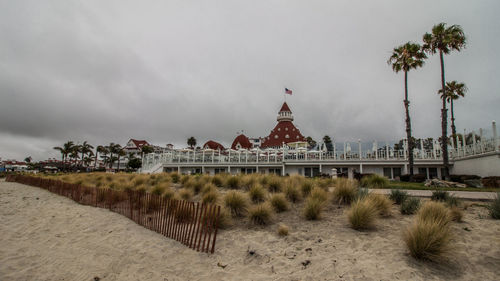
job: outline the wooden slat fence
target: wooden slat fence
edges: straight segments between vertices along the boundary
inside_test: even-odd
[[[67,197],[81,204],[104,208],[125,216],[142,226],[168,237],[176,240],[197,251],[214,253],[221,206],[173,199],[166,199],[158,195],[137,191],[121,191],[104,188],[91,187],[63,182],[63,181],[23,175],[8,175],[5,181],[16,182],[42,188],[54,193]]]

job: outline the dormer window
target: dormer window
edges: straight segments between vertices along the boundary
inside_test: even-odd
[[[287,138],[288,140],[289,136],[288,134],[284,136],[286,137],[284,138]]]
[[[285,131],[288,131],[288,127],[287,128],[286,126]]]
[[[275,139],[278,139],[278,135],[275,135]]]

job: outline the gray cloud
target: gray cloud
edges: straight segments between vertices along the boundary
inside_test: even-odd
[[[144,138],[158,145],[169,143],[184,145],[186,138],[192,135],[201,143],[212,138],[228,145],[240,129],[250,136],[266,136],[274,126],[276,114],[283,101],[283,87],[291,88],[295,93],[286,99],[295,115],[295,122],[304,134],[318,139],[327,134],[339,141],[396,141],[404,136],[403,73],[394,74],[386,62],[393,47],[409,41],[420,42],[423,34],[441,21],[462,26],[469,40],[468,49],[445,57],[447,80],[465,81],[469,89],[468,97],[456,103],[458,130],[487,127],[493,119],[499,120],[500,97],[496,92],[500,86],[497,64],[500,58],[496,49],[500,36],[500,22],[494,12],[500,9],[498,1],[421,1],[418,6],[408,1],[385,1],[381,2],[351,1],[336,3],[328,1],[152,1],[147,3],[134,1],[52,1],[48,4],[40,1],[3,1],[0,7],[0,157],[21,159],[28,155],[41,159],[59,155],[50,148],[70,139],[94,143],[125,142],[131,137]],[[440,103],[436,92],[440,85],[438,56],[431,56],[424,67],[411,72],[409,76],[412,121],[415,135],[437,137],[440,133]]]

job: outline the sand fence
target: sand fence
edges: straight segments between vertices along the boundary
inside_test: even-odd
[[[173,199],[166,199],[158,195],[132,190],[121,191],[104,188],[91,187],[55,180],[23,175],[8,175],[5,181],[16,182],[45,189],[53,193],[67,197],[81,204],[108,209],[127,217],[142,226],[172,239],[176,240],[197,251],[214,253],[219,219],[220,211],[220,206]]]

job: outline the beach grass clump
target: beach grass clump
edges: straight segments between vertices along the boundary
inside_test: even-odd
[[[177,222],[188,222],[192,219],[193,213],[193,209],[189,206],[183,206],[179,204],[180,205],[177,205],[175,212],[175,218]]]
[[[231,212],[233,216],[244,216],[247,211],[248,207],[248,201],[246,196],[240,192],[234,191],[229,191],[224,197],[224,204]]]
[[[408,194],[406,191],[402,191],[397,189],[392,189],[390,194],[389,197],[389,198],[397,204],[400,205],[408,198]]]
[[[167,188],[162,195],[163,198],[168,200],[176,198],[175,197],[175,190],[174,192],[171,188]]]
[[[133,185],[136,187],[142,185],[146,183],[146,179],[143,177],[138,177],[133,180]]]
[[[192,199],[193,195],[193,191],[191,189],[185,188],[181,188],[178,192],[181,199],[184,200],[188,201]]]
[[[304,180],[301,184],[301,189],[302,195],[303,197],[307,197],[310,193],[314,186],[313,182],[310,180]]]
[[[326,191],[322,188],[318,187],[314,187],[311,191],[309,197],[312,198],[316,199],[320,201],[325,202],[328,200],[328,192]]]
[[[206,204],[215,204],[217,201],[218,197],[218,193],[216,190],[212,190],[208,192],[204,194],[203,194],[202,198],[202,202]]]
[[[201,193],[200,192],[205,185],[206,182],[207,181],[202,178],[197,179],[199,180],[195,180],[191,187],[194,193],[195,194]]]
[[[244,177],[243,175],[241,182],[241,186],[246,190],[250,189],[250,188],[258,182],[257,176],[255,175],[245,175]]]
[[[443,224],[448,224],[451,220],[451,218],[448,210],[445,206],[445,205],[439,202],[429,201],[424,204],[419,210],[417,214],[419,219],[421,219],[427,221],[434,221],[439,222]]]
[[[353,229],[359,230],[370,229],[374,227],[376,219],[379,214],[377,207],[373,200],[370,200],[367,196],[363,199],[359,199],[355,201],[351,204],[350,208],[347,214],[349,223]]]
[[[458,222],[462,222],[463,220],[463,213],[461,209],[455,206],[451,206],[449,209],[449,214],[452,221]]]
[[[287,236],[289,233],[289,227],[284,224],[279,224],[278,227],[277,232],[279,236]]]
[[[365,198],[373,204],[381,216],[386,217],[391,215],[391,210],[392,202],[387,196],[380,194],[371,193]]]
[[[225,183],[225,187],[231,189],[238,189],[240,186],[240,177],[238,176],[228,176]]]
[[[216,186],[213,183],[209,182],[207,184],[206,182],[201,190],[201,192],[204,196],[204,194],[214,191],[217,191],[218,190]]]
[[[439,219],[437,220],[428,220],[418,217],[414,223],[407,228],[403,235],[403,239],[410,253],[410,255],[417,259],[436,261],[440,260],[446,254],[451,250],[451,244],[450,244],[452,236],[451,230],[447,221]]]
[[[420,199],[418,198],[413,197],[409,197],[401,203],[400,210],[401,214],[406,215],[411,215],[417,212],[420,206]]]
[[[366,176],[362,178],[360,184],[362,187],[375,188],[387,188],[389,185],[389,181],[386,177],[375,174],[371,174],[373,175]]]
[[[267,197],[267,192],[263,186],[257,183],[250,187],[248,194],[250,198],[253,203],[259,203],[265,201],[266,195]]]
[[[180,175],[178,173],[174,172],[175,173],[170,173],[170,175],[169,175],[173,183],[179,183],[180,179]]]
[[[273,210],[272,209],[267,203],[260,203],[262,204],[255,205],[249,208],[248,212],[248,216],[251,222],[252,222],[257,225],[266,225],[270,223],[271,222]]]
[[[224,183],[224,180],[222,176],[220,175],[216,175],[211,178],[212,185],[213,184],[218,187],[222,187]]]
[[[362,199],[368,196],[369,195],[369,191],[368,188],[358,188],[358,190],[357,194],[356,199]]]
[[[188,175],[182,175],[180,178],[179,183],[184,186],[186,182],[190,180],[192,178]]]
[[[490,203],[488,207],[489,211],[491,217],[495,219],[500,219],[500,193],[497,193],[496,198]]]
[[[446,201],[445,202],[448,207],[460,207],[461,203],[462,203],[460,199],[457,197],[453,195],[449,195],[446,199]]]
[[[227,207],[223,206],[222,206],[220,210],[220,212],[218,220],[218,228],[221,229],[226,229],[232,225],[233,225],[232,215],[230,210]]]
[[[290,183],[286,185],[284,189],[284,192],[289,201],[293,202],[294,203],[300,201],[301,197],[301,194],[299,188],[296,183],[294,184]]]
[[[435,190],[432,192],[431,199],[432,201],[436,201],[445,202],[449,198],[449,194],[447,191],[441,190]]]
[[[357,186],[356,181],[343,178],[338,178],[337,181],[336,186],[333,191],[333,195],[334,201],[340,204],[349,204],[356,199],[358,194],[358,190]]]
[[[304,206],[303,213],[304,217],[308,220],[317,220],[321,218],[321,214],[325,204],[325,202],[317,199],[318,198],[313,198],[309,197],[306,201]]]
[[[169,189],[169,184],[167,183],[161,183],[156,185],[151,189],[151,193],[157,195],[162,195],[165,191],[168,187]]]
[[[273,177],[268,183],[267,186],[269,191],[272,192],[281,192],[282,188],[282,184],[281,179],[277,177]]]
[[[289,204],[284,194],[282,193],[275,193],[270,197],[269,201],[274,210],[278,213],[286,211],[289,209]]]

